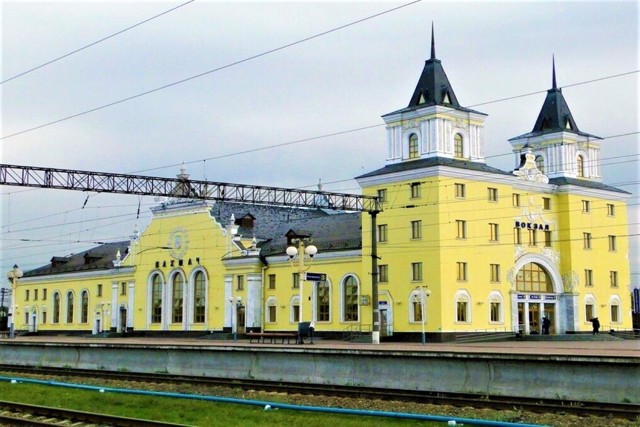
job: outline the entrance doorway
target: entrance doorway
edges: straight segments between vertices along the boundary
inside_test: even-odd
[[[385,308],[381,308],[380,311],[380,335],[383,336],[388,336],[388,320],[387,318],[388,314],[388,310]]]
[[[245,326],[246,318],[245,307],[241,306],[237,308],[237,333],[242,334],[246,333],[245,332]]]
[[[549,334],[552,335],[556,334],[555,321],[555,309],[556,305],[554,304],[545,304],[544,307],[544,316],[548,318],[550,322],[549,330]]]
[[[531,334],[542,334],[541,328],[540,303],[529,303],[528,314],[529,330]]]

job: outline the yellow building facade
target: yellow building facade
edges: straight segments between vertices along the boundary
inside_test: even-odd
[[[336,213],[330,209],[305,209],[177,199],[155,205],[151,222],[127,242],[110,243],[70,257],[53,257],[50,264],[26,273],[17,283],[15,329],[43,333],[127,333],[236,336],[249,331],[297,331],[299,322],[314,322],[317,334],[340,338],[354,331],[370,332],[374,323],[373,291],[378,291],[379,330],[383,339],[451,339],[469,333],[565,334],[591,331],[593,318],[598,318],[604,330],[631,329],[631,300],[626,201],[630,194],[600,182],[599,138],[579,130],[552,72],[552,84],[532,131],[509,140],[514,152],[514,171],[505,171],[486,165],[484,133],[486,114],[461,107],[433,46],[408,106],[383,116],[387,125],[385,166],[356,178],[364,194],[378,197],[384,209],[378,214],[374,231],[368,214]],[[376,235],[377,271],[371,272],[372,235]],[[290,246],[298,248],[297,256],[286,253]],[[312,244],[318,253],[303,252]],[[177,177],[188,182],[186,170]]]

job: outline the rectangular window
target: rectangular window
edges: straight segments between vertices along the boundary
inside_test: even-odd
[[[277,289],[276,288],[276,275],[274,274],[269,274],[268,279],[269,280],[268,289],[273,290]]]
[[[415,262],[417,263],[412,263],[412,281],[422,281],[422,263],[420,262]]]
[[[467,263],[465,262],[457,262],[457,280],[460,281],[467,281]]]
[[[490,232],[490,241],[494,242],[498,242],[499,240],[499,227],[497,223],[491,223],[489,224]]]
[[[615,205],[611,204],[607,204],[607,215],[610,216],[615,216]]]
[[[537,246],[537,230],[531,229],[528,230],[529,238],[529,245],[532,246]]]
[[[294,272],[292,275],[292,288],[297,289],[299,288],[300,284],[300,275],[298,272]]]
[[[512,196],[512,203],[514,207],[519,207],[520,205],[520,194],[516,193],[513,193]]]
[[[277,321],[276,318],[276,308],[278,308],[274,305],[269,305],[268,308],[268,318],[270,323],[274,323]]]
[[[387,232],[388,232],[388,228],[387,224],[380,224],[382,225],[378,225],[377,235],[378,239],[378,242],[386,242],[388,241],[388,237]]]
[[[493,322],[500,322],[500,310],[501,310],[499,302],[491,302],[490,305],[490,321]]]
[[[387,202],[387,189],[381,189],[377,190],[377,196],[379,200],[380,204],[381,203]]]
[[[422,238],[422,222],[421,220],[417,220],[415,221],[411,221],[411,238],[414,239],[418,239]]]
[[[458,198],[465,198],[466,196],[466,188],[465,184],[459,183],[455,183],[455,197]]]
[[[591,205],[590,201],[586,200],[582,200],[582,212],[585,213],[589,213],[591,210]]]
[[[544,237],[545,247],[551,247],[552,245],[552,238],[551,231],[547,230],[545,230],[544,233]]]
[[[488,201],[493,202],[497,202],[498,200],[498,189],[496,188],[490,188],[492,187],[488,188]]]
[[[388,265],[378,265],[378,281],[383,283],[388,282],[389,278],[388,277]]]
[[[462,220],[456,220],[457,230],[457,238],[460,239],[466,239],[467,235],[466,226],[466,221]]]
[[[609,247],[609,251],[616,251],[617,249],[617,240],[615,235],[609,235],[608,237]]]
[[[293,305],[292,308],[292,322],[296,323],[300,321],[300,306],[298,305]]]
[[[244,290],[244,275],[237,275],[236,278],[236,290],[240,291]]]
[[[490,264],[490,281],[493,282],[500,282],[500,265],[498,264]]]
[[[591,287],[592,285],[593,287],[593,271],[590,269],[586,269],[584,270],[585,274],[585,286]]]
[[[35,289],[34,292],[34,300],[38,300],[38,289]]]
[[[592,249],[592,240],[591,233],[583,233],[583,249]]]
[[[420,198],[421,196],[421,183],[417,182],[419,183],[411,183],[410,188],[410,195],[412,199]]]
[[[28,301],[29,299],[29,295],[30,291],[29,290],[25,290],[25,300]]]
[[[127,293],[127,282],[121,282],[121,295],[126,295]]]
[[[102,284],[98,284],[97,287],[97,296],[100,297],[102,296]]]
[[[542,198],[543,204],[543,210],[547,210],[547,211],[551,209],[551,202],[550,198],[544,197]]]
[[[618,272],[616,271],[610,271],[610,286],[616,288],[618,287]]]
[[[522,244],[522,235],[521,228],[519,227],[515,227],[514,230],[514,244],[518,245]]]
[[[47,299],[47,290],[48,289],[44,288],[42,294],[42,299],[45,300]]]
[[[422,306],[420,298],[415,298],[412,300],[413,322],[422,322]]]

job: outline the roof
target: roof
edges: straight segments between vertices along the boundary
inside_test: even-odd
[[[119,250],[122,260],[128,252],[129,241],[121,241],[102,244],[82,252],[66,256],[54,256],[49,264],[25,272],[23,277],[29,277],[45,275],[97,270],[106,270],[114,267],[113,261],[116,260],[116,256]]]
[[[580,131],[572,115],[568,105],[562,93],[562,89],[557,87],[555,69],[555,61],[553,61],[552,80],[552,88],[547,91],[547,95],[541,109],[532,131],[528,133],[509,139],[511,140],[542,135],[547,133],[566,132],[593,138],[602,139],[596,136],[586,133]]]
[[[307,209],[276,206],[218,202],[211,207],[211,214],[223,225],[229,223],[232,213],[235,218],[235,223],[239,226],[238,234],[247,237],[256,237],[259,241],[258,246],[261,250],[261,255],[265,256],[285,253],[288,242],[287,233],[292,232],[297,235],[311,236],[314,244],[321,250],[340,250],[361,248],[361,234],[360,213],[337,213],[329,214],[320,209]],[[251,224],[245,223],[242,218],[253,218]]]
[[[615,192],[625,194],[632,194],[628,192],[602,183],[601,182],[583,179],[564,177],[559,177],[555,178],[551,178],[548,183],[560,186],[569,185],[573,185],[588,188],[601,190]]]
[[[481,172],[505,175],[512,175],[512,173],[486,165],[485,163],[468,161],[441,157],[430,157],[430,158],[408,161],[388,165],[380,169],[356,177],[356,179],[383,175],[411,170],[439,166],[444,166]]]
[[[431,57],[425,63],[424,67],[413,94],[407,107],[387,114],[382,117],[402,112],[406,112],[425,107],[439,105],[448,107],[463,111],[472,112],[477,112],[473,110],[462,107],[458,101],[452,86],[449,81],[440,60],[435,57],[435,42],[433,26],[432,24]]]

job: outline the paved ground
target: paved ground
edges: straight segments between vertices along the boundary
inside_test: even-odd
[[[317,341],[312,344],[263,344],[249,343],[249,339],[241,339],[237,341],[184,338],[93,338],[54,336],[43,337],[34,336],[11,339],[0,339],[0,345],[9,344],[48,343],[56,344],[83,345],[99,344],[133,346],[145,345],[150,346],[171,346],[206,347],[217,346],[222,347],[279,348],[297,351],[301,349],[351,351],[414,352],[457,353],[554,355],[623,357],[640,359],[640,340],[598,341],[519,341],[480,343],[428,343],[424,345],[420,343],[387,343],[373,344],[323,340]]]

